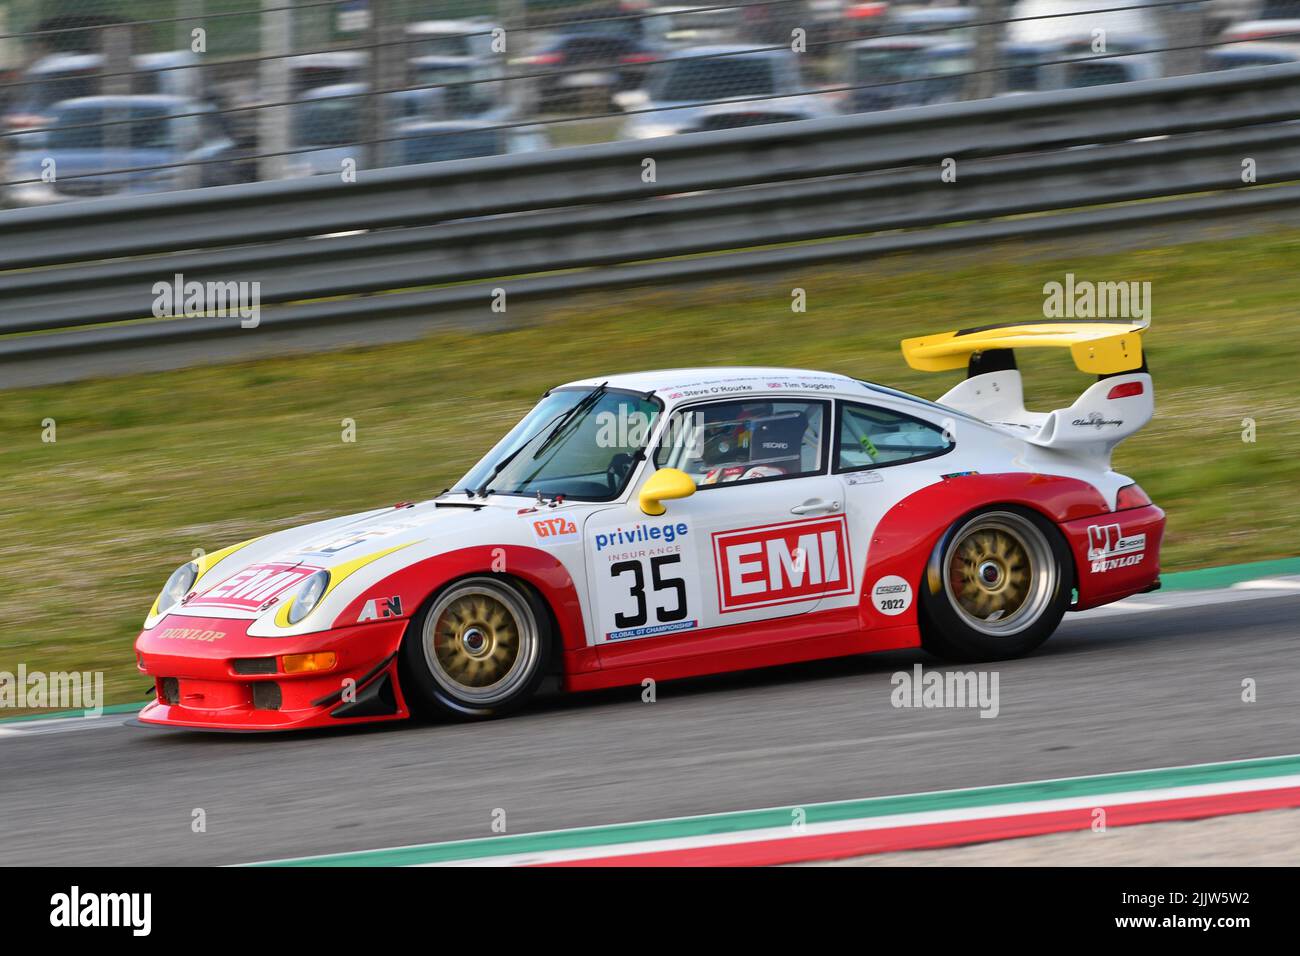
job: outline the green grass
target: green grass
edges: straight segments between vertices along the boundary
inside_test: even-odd
[[[652,290],[576,300],[529,327],[495,334],[441,334],[413,343],[0,393],[0,670],[105,670],[110,702],[140,699],[147,684],[133,670],[131,644],[146,610],[168,573],[197,547],[211,550],[268,530],[435,493],[454,480],[553,383],[600,373],[687,364],[784,364],[845,372],[937,397],[961,377],[911,372],[897,349],[902,336],[1041,314],[1043,284],[1071,271],[1083,279],[1152,281],[1155,325],[1146,339],[1158,396],[1157,418],[1118,450],[1115,467],[1135,477],[1170,514],[1163,564],[1170,570],[1295,555],[1300,527],[1300,335],[1300,231],[1264,237],[1065,261],[1013,261],[1005,254],[886,262],[879,269],[833,268],[689,290]],[[1031,407],[1069,403],[1089,382],[1060,354],[1022,356]],[[808,313],[790,312],[790,288],[807,289]],[[1241,442],[1242,418],[1257,421],[1258,441]],[[57,421],[57,443],[42,443],[42,419]],[[345,417],[358,423],[354,445],[339,440]]]

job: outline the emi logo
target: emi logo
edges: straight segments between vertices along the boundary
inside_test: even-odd
[[[853,589],[846,516],[838,516],[798,521],[713,534],[715,564],[718,580],[720,611],[727,612],[806,601],[850,593]]]

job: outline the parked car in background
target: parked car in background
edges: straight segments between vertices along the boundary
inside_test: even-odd
[[[849,45],[844,85],[850,88],[843,99],[846,112],[863,112],[955,101],[963,98],[976,61],[973,44],[925,36],[903,37],[883,37],[855,42]],[[1062,55],[1062,45],[1053,43],[1003,43],[999,53],[999,71],[995,74],[997,95],[1031,92],[1051,88],[1060,82],[1060,70],[1052,64]]]
[[[643,11],[642,28],[644,37],[657,43],[667,50],[736,41],[742,12],[739,7],[705,7],[688,5],[651,7]]]
[[[1116,50],[1124,49],[1160,48],[1168,45],[1160,10],[1131,4],[1099,3],[1095,0],[1019,0],[1011,7],[1010,20],[1006,26],[1006,39],[1017,42],[1060,42],[1091,41],[1095,30],[1104,31],[1108,48]]]
[[[888,36],[852,42],[847,48],[844,85],[849,87],[842,101],[846,112],[862,113],[923,104],[959,97],[962,80],[959,74],[969,68],[969,49],[931,36]]]
[[[493,48],[493,31],[500,29],[499,25],[485,19],[468,19],[464,20],[433,20],[410,23],[405,28],[406,37],[412,41],[407,46],[408,56],[467,57],[486,60],[501,57]]]
[[[30,141],[12,156],[6,179],[28,181],[11,188],[9,199],[14,205],[41,205],[91,197],[160,192],[183,188],[227,184],[252,179],[252,169],[242,157],[212,105],[174,96],[83,96],[51,105],[51,131],[38,142]],[[52,181],[42,181],[42,175],[52,173]]]
[[[349,50],[312,53],[291,57],[286,60],[288,75],[288,91],[290,98],[297,99],[309,90],[332,85],[365,82],[368,78],[369,56],[366,51]]]
[[[909,33],[952,41],[970,39],[969,24],[976,19],[971,8],[964,6],[894,6],[890,5],[886,14],[885,30],[890,34]]]
[[[1300,61],[1300,44],[1256,41],[1225,45],[1206,52],[1206,67],[1210,70],[1221,70],[1245,67],[1276,65]]]
[[[810,19],[803,0],[765,0],[758,2],[748,0],[738,8],[741,23],[740,36],[744,42],[765,45],[790,44],[792,31],[796,27],[807,27]]]
[[[504,62],[498,57],[425,55],[411,59],[411,86],[422,87],[438,84],[443,96],[442,105],[450,117],[481,117],[509,109]]]
[[[634,91],[618,96],[617,103],[624,109],[637,111],[625,120],[622,138],[647,138],[713,128],[719,114],[739,115],[734,101],[746,101],[740,110],[756,120],[762,113],[768,122],[829,116],[835,111],[825,97],[809,93],[800,71],[799,56],[789,50],[737,45],[697,47],[673,53],[650,71],[644,91]]]
[[[366,83],[352,83],[325,86],[307,91],[291,111],[290,148],[294,153],[285,160],[285,175],[298,177],[322,174],[340,174],[344,160],[352,159],[360,169],[369,166],[369,150],[359,145],[364,138],[364,111],[373,108]],[[442,91],[417,89],[389,93],[384,97],[387,116],[383,128],[384,138],[398,136],[397,127],[406,122],[445,118]],[[391,158],[394,147],[391,143],[380,144],[381,157]],[[381,165],[396,165],[385,160]]]
[[[888,13],[890,4],[879,0],[867,0],[867,2],[846,2],[843,8],[842,15],[848,37],[860,39],[870,38],[888,30]]]
[[[531,83],[535,99],[542,110],[562,108],[584,99],[608,100],[616,93],[638,87],[642,84],[647,67],[662,58],[669,50],[644,37],[640,28],[631,28],[623,25],[638,20],[563,24],[540,38],[537,47],[528,54],[512,61],[522,73],[535,76]]]
[[[99,95],[103,92],[104,57],[97,53],[62,53],[41,57],[24,70],[18,88],[4,114],[3,123],[6,130],[40,129],[51,125],[53,105],[61,101]],[[137,55],[131,58],[132,69],[137,71],[130,79],[132,95],[156,94],[196,99],[203,99],[199,58],[191,52],[182,50]]]
[[[1235,42],[1258,40],[1296,45],[1300,45],[1300,16],[1293,19],[1258,19],[1239,23],[1228,27],[1219,39]]]
[[[1164,40],[1157,36],[1144,37],[1136,34],[1128,34],[1122,40],[1108,37],[1106,55],[1095,52],[1091,39],[1077,39],[1063,44],[1060,57],[1066,61],[1052,68],[1054,76],[1050,88],[1080,88],[1158,78],[1164,74],[1163,53],[1149,51],[1159,50]]]
[[[453,120],[449,121],[410,121],[397,125],[397,138],[392,145],[393,165],[437,162],[532,151],[548,148],[551,143],[542,127],[514,127],[504,128],[482,120]]]

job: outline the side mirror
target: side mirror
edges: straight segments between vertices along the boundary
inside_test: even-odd
[[[696,485],[693,479],[684,472],[673,468],[661,468],[654,472],[642,486],[638,499],[642,511],[648,515],[662,515],[666,510],[661,501],[688,497],[696,492]]]

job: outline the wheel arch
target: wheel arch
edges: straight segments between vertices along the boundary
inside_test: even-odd
[[[860,612],[864,629],[918,624],[920,588],[929,586],[930,563],[943,538],[968,516],[993,507],[1022,508],[1041,515],[1068,542],[1061,524],[1077,518],[1110,513],[1102,493],[1088,482],[1071,477],[1025,473],[966,475],[940,480],[898,501],[878,522],[869,544],[860,594]],[[902,614],[887,616],[877,611],[871,599],[873,583],[891,574],[902,577],[916,588],[911,604]],[[1077,587],[1078,566],[1072,568],[1072,586]]]
[[[558,654],[587,646],[581,605],[576,586],[567,568],[550,553],[537,548],[515,545],[481,545],[446,552],[414,562],[373,584],[355,598],[338,618],[335,626],[354,621],[369,601],[400,596],[403,617],[411,619],[440,593],[457,581],[476,576],[499,578],[521,584],[538,597],[550,616],[550,622],[556,637],[555,646]]]
[[[1014,512],[1027,512],[1042,518],[1068,551],[1071,543],[1057,520],[1037,502],[1028,504],[1014,501],[991,501],[971,508],[953,518],[938,536],[923,569],[918,585],[928,588],[931,594],[943,591],[942,557],[950,541],[962,527],[979,514],[1002,510]],[[1070,586],[1077,589],[1078,573],[1076,562],[1070,561]]]

